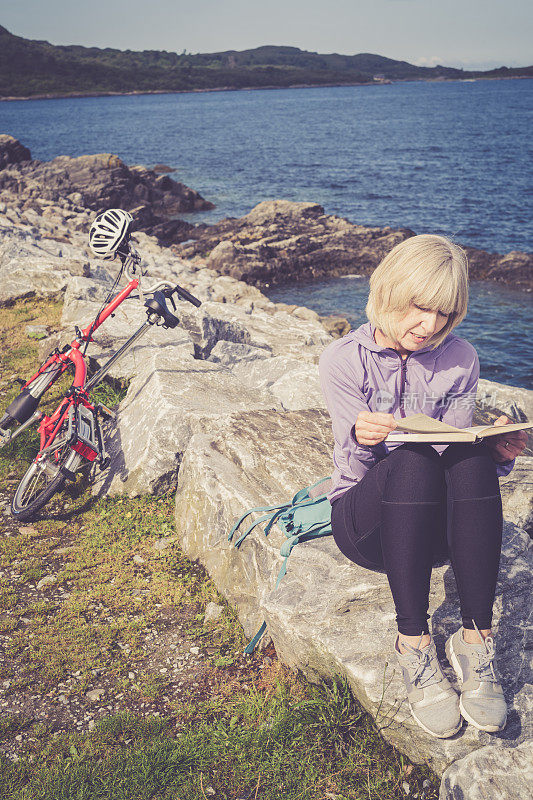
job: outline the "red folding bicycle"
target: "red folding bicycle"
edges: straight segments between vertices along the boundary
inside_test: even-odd
[[[90,393],[105,377],[112,368],[152,325],[159,325],[165,328],[175,328],[180,321],[167,307],[168,299],[175,311],[174,294],[198,307],[202,303],[184,288],[164,281],[143,291],[141,281],[146,272],[142,267],[140,257],[130,244],[132,216],[121,209],[110,209],[97,216],[90,229],[90,246],[95,255],[107,259],[119,257],[121,268],[104,304],[92,323],[82,330],[75,326],[76,338],[60,350],[56,348],[32,377],[24,384],[20,393],[10,404],[0,422],[0,447],[11,441],[31,425],[39,421],[39,452],[18,485],[11,503],[11,514],[21,521],[30,521],[36,514],[66,482],[75,480],[77,471],[95,462],[103,470],[108,462],[100,419],[102,415],[114,417],[114,413],[98,402],[91,402]],[[122,302],[135,297],[145,304],[147,319],[91,378],[87,381],[86,351],[94,333]],[[75,370],[72,384],[50,416],[37,409],[43,396],[67,370]],[[127,286],[112,297],[123,273],[128,280]],[[131,294],[136,290],[140,291],[137,297]]]

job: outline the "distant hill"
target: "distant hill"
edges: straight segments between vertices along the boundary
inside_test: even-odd
[[[312,85],[371,83],[379,76],[378,80],[417,80],[533,76],[533,67],[515,68],[501,68],[484,72],[475,72],[439,66],[430,69],[372,54],[345,55],[335,54],[322,55],[292,47],[266,46],[248,50],[200,54],[180,54],[163,51],[126,51],[75,46],[54,46],[45,41],[28,40],[14,35],[0,25],[0,97],[23,97],[39,95],[56,95],[167,91],[182,91],[203,89],[281,87]]]

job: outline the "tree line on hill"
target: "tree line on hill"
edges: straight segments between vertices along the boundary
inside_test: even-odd
[[[56,46],[44,41],[28,40],[14,35],[0,25],[0,97],[29,97],[37,95],[62,95],[161,91],[165,92],[210,89],[229,89],[315,85],[372,83],[378,80],[418,80],[533,76],[533,67],[515,68],[504,67],[488,71],[470,71],[440,66],[422,67],[372,54],[344,55],[307,52],[295,47],[267,46],[241,51],[196,54],[161,51],[136,51],[76,46]]]

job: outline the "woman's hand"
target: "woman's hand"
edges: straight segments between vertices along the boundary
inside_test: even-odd
[[[525,449],[528,439],[526,431],[522,430],[520,431],[514,431],[504,434],[486,437],[485,441],[491,452],[491,456],[496,463],[503,463],[514,459]],[[504,414],[493,422],[494,427],[509,424],[512,422]]]
[[[361,411],[358,415],[354,426],[356,439],[359,444],[365,446],[373,446],[378,444],[386,438],[389,433],[397,427],[397,423],[392,414],[377,412]]]

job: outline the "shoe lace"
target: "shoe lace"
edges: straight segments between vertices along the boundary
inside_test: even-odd
[[[474,671],[477,675],[480,681],[487,681],[496,682],[497,680],[494,669],[494,659],[495,655],[494,644],[492,637],[488,637],[484,641],[486,652],[480,652],[476,653],[478,661],[477,665],[473,667]]]
[[[413,674],[413,683],[420,686],[422,688],[433,684],[439,682],[439,678],[436,667],[428,653],[421,653]]]
[[[478,661],[477,665],[472,667],[477,676],[479,681],[484,681],[497,682],[497,678],[494,669],[494,659],[495,655],[494,640],[492,636],[487,636],[484,640],[474,619],[472,619],[473,625],[479,636],[480,642],[483,643],[484,651],[479,651],[475,653],[477,657]]]
[[[437,669],[437,664],[434,655],[430,649],[431,645],[421,650],[413,647],[404,642],[404,646],[407,650],[408,660],[408,667],[411,674],[411,680],[413,684],[424,688],[440,681],[440,676]]]

